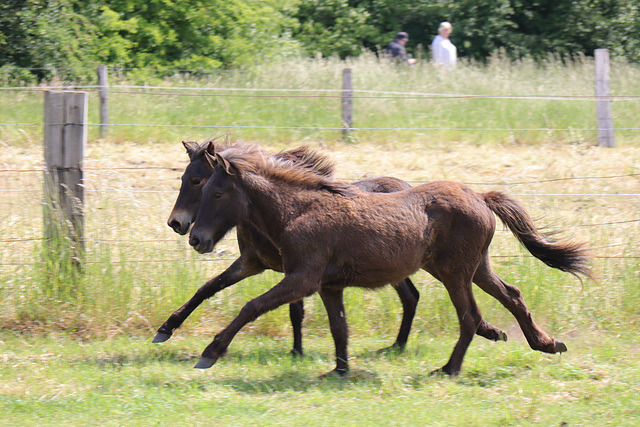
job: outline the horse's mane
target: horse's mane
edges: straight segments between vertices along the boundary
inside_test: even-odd
[[[329,178],[333,177],[335,167],[332,161],[316,150],[312,149],[308,146],[301,146],[291,150],[279,152],[273,156],[273,157],[283,160],[290,161],[321,176]]]
[[[281,152],[275,155],[270,155],[266,153],[257,146],[252,144],[235,144],[221,150],[216,149],[241,175],[248,172],[276,181],[282,182],[299,188],[331,192],[348,196],[353,196],[357,191],[347,184],[332,181],[335,164],[325,155],[307,146],[302,146],[292,150]]]
[[[220,153],[240,150],[255,155],[259,152],[262,156],[269,157],[276,159],[283,164],[288,163],[297,167],[301,167],[310,172],[329,179],[333,178],[335,168],[333,162],[324,155],[306,145],[273,154],[267,152],[255,145],[237,141],[232,143],[227,140],[221,143],[215,144],[215,151]],[[196,142],[191,142],[191,151],[189,153],[191,160],[204,156],[210,141],[210,139],[200,144]]]

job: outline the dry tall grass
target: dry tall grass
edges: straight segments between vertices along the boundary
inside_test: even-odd
[[[104,142],[91,142],[86,163],[87,207],[87,261],[84,279],[72,289],[57,282],[41,260],[42,235],[41,176],[39,172],[1,173],[2,223],[0,322],[7,328],[59,328],[75,330],[83,334],[152,331],[207,278],[222,271],[238,254],[232,235],[211,255],[200,256],[190,249],[185,238],[176,235],[164,224],[177,194],[181,172],[188,161],[181,144],[126,144]],[[426,180],[448,179],[466,182],[478,191],[501,190],[517,196],[546,231],[565,230],[563,235],[590,241],[595,256],[594,267],[600,282],[585,282],[584,289],[574,277],[550,270],[521,250],[511,234],[499,228],[491,248],[496,271],[521,288],[535,316],[557,334],[581,328],[625,328],[638,322],[640,247],[637,242],[640,231],[640,148],[601,149],[583,144],[527,146],[508,144],[481,145],[460,143],[438,144],[435,148],[391,140],[386,143],[324,144],[324,149],[337,161],[339,179],[352,180],[367,176],[392,175],[417,184]],[[184,325],[185,332],[195,329],[215,331],[231,319],[245,301],[272,286],[279,276],[270,272],[232,287],[213,298]],[[399,324],[400,306],[392,290],[370,293],[352,289],[346,293],[350,323],[354,333],[366,333],[371,327],[392,335]],[[429,331],[455,328],[455,314],[441,285],[423,273],[414,278],[422,296],[414,328]],[[41,166],[41,153],[38,147],[5,146],[4,166],[13,170],[38,170]],[[282,308],[253,323],[247,330],[283,337],[290,335],[286,311]],[[486,318],[507,328],[515,321],[498,303],[476,292]],[[307,301],[307,328],[326,332],[324,309],[315,296]]]

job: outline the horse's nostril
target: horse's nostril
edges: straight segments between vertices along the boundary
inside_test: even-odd
[[[190,245],[193,247],[197,247],[200,243],[200,239],[194,236],[192,236],[189,241]]]
[[[168,225],[174,230],[179,230],[181,226],[180,222],[176,220],[171,220]]]

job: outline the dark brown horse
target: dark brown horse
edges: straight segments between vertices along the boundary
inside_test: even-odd
[[[172,314],[159,329],[153,343],[168,341],[172,334],[201,303],[223,289],[251,276],[258,274],[267,269],[282,272],[282,260],[278,250],[270,240],[249,223],[237,223],[237,238],[241,256],[226,270],[203,285],[190,300]],[[213,144],[209,142],[201,144],[193,142],[183,142],[188,154],[190,161],[182,177],[180,192],[168,221],[168,225],[182,236],[187,233],[196,215],[200,203],[203,187],[214,171],[205,158],[205,152],[208,147],[213,155]],[[418,291],[409,279],[405,278],[393,286],[397,293],[403,306],[403,318],[396,341],[389,349],[404,349],[407,341],[419,297]],[[334,169],[324,158],[305,146],[296,149],[275,154],[276,158],[292,161],[318,175],[330,178]],[[391,192],[411,188],[408,184],[394,178],[381,177],[368,179],[354,183],[360,189],[371,192]],[[294,337],[292,354],[302,354],[302,322],[304,315],[303,301],[301,300],[290,304],[290,317],[292,324]],[[506,334],[490,324],[483,324],[477,333],[491,340],[506,340]]]
[[[343,289],[348,286],[372,288],[399,281],[421,268],[432,274],[444,284],[456,309],[460,327],[460,336],[449,360],[438,372],[458,375],[468,346],[483,320],[472,293],[472,282],[501,302],[515,317],[532,349],[550,353],[565,352],[566,346],[545,333],[534,323],[519,289],[505,282],[491,269],[488,248],[495,230],[495,213],[529,251],[548,266],[576,274],[591,276],[585,244],[567,241],[550,241],[538,231],[527,212],[515,200],[500,192],[477,193],[461,183],[443,181],[427,183],[414,188],[392,193],[368,193],[348,184],[335,182],[306,170],[293,162],[265,156],[257,147],[239,146],[211,154],[205,153],[215,170],[203,189],[202,200],[190,236],[190,243],[198,252],[207,253],[238,222],[249,222],[279,248],[285,277],[270,290],[247,303],[228,327],[221,331],[204,351],[196,368],[209,368],[225,353],[233,338],[243,326],[264,313],[318,292],[327,309],[337,352],[337,373],[347,372],[347,328],[342,299]]]

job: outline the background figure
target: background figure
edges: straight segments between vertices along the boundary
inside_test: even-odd
[[[398,63],[405,63],[414,64],[417,60],[413,58],[409,58],[406,51],[405,46],[409,38],[407,32],[398,32],[395,38],[386,48],[386,52],[391,55],[392,60]]]
[[[433,59],[435,64],[441,65],[447,68],[453,68],[456,66],[457,58],[457,49],[449,39],[449,37],[452,31],[452,25],[448,22],[445,21],[440,24],[438,30],[438,34],[432,42],[431,46]]]

